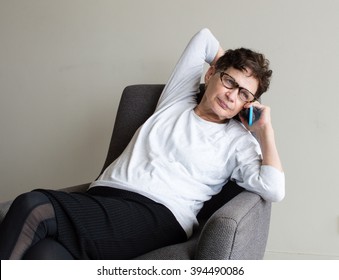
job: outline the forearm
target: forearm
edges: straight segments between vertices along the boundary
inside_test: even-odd
[[[261,147],[263,159],[262,161],[262,165],[268,165],[273,167],[283,172],[283,169],[279,155],[276,145],[274,133],[274,131],[271,125],[268,125],[256,132],[256,135]]]
[[[225,52],[221,46],[220,45],[217,53],[215,57],[211,63],[209,64],[212,66],[214,66],[217,61],[220,57],[224,55]]]
[[[262,165],[267,165],[273,167],[282,172],[283,172],[283,169],[279,155],[276,145],[274,132],[271,120],[270,108],[259,103],[255,102],[256,103],[249,103],[244,106],[244,108],[249,108],[250,106],[254,106],[258,108],[261,112],[260,118],[251,126],[248,125],[247,120],[245,120],[243,116],[239,115],[242,122],[246,128],[255,134],[260,146],[262,153],[263,160],[262,161]]]

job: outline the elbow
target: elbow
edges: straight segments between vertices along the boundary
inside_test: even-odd
[[[283,173],[271,168],[271,169],[266,170],[270,172],[268,178],[266,177],[265,176],[262,182],[265,195],[263,198],[268,201],[273,202],[280,202],[284,199],[285,195],[285,177],[284,173]]]
[[[281,202],[283,200],[285,196],[285,192],[284,191],[280,191],[275,193],[270,197],[270,201],[273,202]]]
[[[285,188],[284,186],[280,186],[276,188],[275,189],[270,191],[263,196],[262,196],[264,200],[271,202],[281,202],[285,197]]]

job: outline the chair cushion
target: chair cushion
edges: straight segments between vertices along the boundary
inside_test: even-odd
[[[198,230],[194,232],[193,236],[188,240],[185,242],[172,245],[161,248],[150,252],[140,256],[135,259],[138,260],[185,260],[194,259],[196,247],[200,233],[200,232],[199,228]]]
[[[203,220],[207,220],[212,214],[229,201],[234,197],[244,190],[242,187],[238,186],[235,182],[229,181],[222,189],[220,193],[214,196],[208,201],[205,202],[203,207],[199,212],[197,217],[199,221]]]

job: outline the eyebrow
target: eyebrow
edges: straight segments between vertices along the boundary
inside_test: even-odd
[[[231,78],[233,81],[237,86],[240,90],[243,89],[247,91],[253,95],[255,98],[255,94],[252,93],[252,92],[245,88],[240,86],[238,82],[230,75],[228,73],[224,72],[224,74]]]

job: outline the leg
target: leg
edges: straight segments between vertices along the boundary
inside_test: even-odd
[[[74,259],[73,257],[66,248],[52,238],[45,238],[29,248],[23,257],[23,259],[36,260],[70,260]]]
[[[20,195],[13,203],[0,227],[0,259],[21,259],[25,253],[27,249],[34,245],[37,242],[47,236],[53,236],[56,232],[56,221],[53,207],[48,198],[43,194],[39,192],[31,192]]]
[[[99,197],[105,194],[107,188],[103,187],[102,194],[100,187],[96,187],[96,189],[89,192],[95,191],[93,198],[96,199],[100,206],[104,211],[101,215],[96,215],[96,223],[91,234],[78,243],[87,244],[88,259],[131,259],[155,249],[187,240],[186,234],[171,212],[166,207],[138,194],[119,190],[117,191],[108,190],[109,194],[115,193],[114,197]],[[106,230],[102,225],[107,225]],[[98,214],[100,210],[94,212]]]

